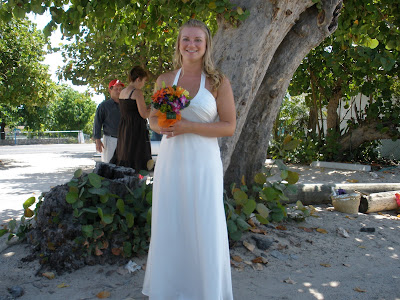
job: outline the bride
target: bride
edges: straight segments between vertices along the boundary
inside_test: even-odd
[[[167,86],[174,85],[180,86],[188,91],[191,98],[190,105],[181,111],[182,120],[167,128],[159,128],[157,121],[157,111],[152,109],[149,120],[151,129],[163,135],[154,175],[152,210],[151,239],[144,283],[142,292],[152,300],[228,300],[233,299],[231,277],[229,247],[223,201],[223,170],[217,138],[233,135],[236,125],[235,107],[232,89],[229,80],[215,68],[211,57],[212,43],[210,31],[204,23],[197,20],[191,19],[181,27],[177,38],[174,61],[176,70],[160,75],[156,83],[156,89],[161,88],[164,81]]]

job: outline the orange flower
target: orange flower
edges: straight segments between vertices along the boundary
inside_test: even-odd
[[[181,88],[183,87],[178,86],[176,89],[175,94],[178,98],[179,97],[184,93],[185,89]]]
[[[152,95],[153,102],[158,102],[159,99],[164,97],[165,91],[162,89],[159,90],[154,93],[154,95]]]

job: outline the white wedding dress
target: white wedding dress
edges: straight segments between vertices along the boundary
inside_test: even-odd
[[[193,134],[184,134],[168,139],[164,136],[162,140],[154,174],[151,233],[151,239],[142,294],[149,296],[151,300],[233,300],[232,290],[229,247],[223,201],[223,172],[219,146],[217,139]],[[205,87],[205,75],[202,73],[200,87],[198,93],[191,101],[190,105],[181,111],[182,117],[190,121],[203,123],[216,121],[218,117],[215,98]],[[174,85],[178,84],[180,69],[175,78]]]

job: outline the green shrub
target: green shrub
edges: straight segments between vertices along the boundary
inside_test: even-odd
[[[267,224],[270,222],[280,222],[288,218],[286,207],[281,201],[285,201],[289,200],[286,193],[296,193],[296,188],[295,184],[299,179],[298,173],[291,171],[279,160],[274,161],[280,172],[280,180],[273,182],[269,182],[268,178],[274,175],[271,170],[273,168],[268,168],[264,167],[263,171],[255,175],[253,185],[250,189],[247,185],[243,177],[240,188],[233,184],[231,185],[229,195],[225,190],[224,197],[224,201],[229,237],[233,240],[239,240],[244,232],[250,228],[248,221],[254,218],[262,224]]]

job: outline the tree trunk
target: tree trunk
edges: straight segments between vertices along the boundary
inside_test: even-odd
[[[330,100],[329,98],[327,109],[327,135],[329,135],[331,129],[332,130],[338,132],[340,129],[340,125],[339,118],[337,110],[339,106],[340,100],[342,96],[342,92],[341,87],[343,83],[341,79],[337,82],[334,91],[333,95]]]
[[[237,118],[237,127],[235,136],[221,139],[221,148],[224,167],[226,184],[239,181],[242,175],[251,180],[254,174],[260,170],[265,160],[271,130],[290,81],[295,71],[303,59],[313,47],[315,47],[337,28],[337,19],[342,4],[342,0],[328,1],[322,1],[323,9],[319,13],[312,1],[243,1],[233,2],[250,10],[250,17],[237,28],[228,27],[223,21],[219,20],[219,28],[215,38],[216,45],[214,50],[217,64],[230,79],[234,90]]]
[[[6,124],[3,120],[0,124],[0,138],[1,140],[5,140],[5,128]]]
[[[349,151],[347,150],[355,149],[365,142],[378,140],[383,139],[393,139],[393,132],[397,132],[394,124],[384,124],[379,120],[374,120],[374,122],[366,121],[360,124],[357,128],[353,129],[350,128],[348,132],[340,137],[339,145],[342,152]],[[377,129],[378,125],[388,126],[390,130],[383,132],[383,133]]]

